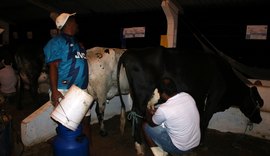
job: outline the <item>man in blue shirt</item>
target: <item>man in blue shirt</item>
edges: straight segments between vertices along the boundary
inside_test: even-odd
[[[61,32],[49,41],[44,47],[45,61],[49,66],[50,89],[51,93],[51,100],[52,104],[56,107],[64,96],[68,90],[73,84],[84,90],[88,89],[87,88],[88,82],[88,66],[86,56],[86,51],[74,36],[78,31],[78,26],[74,17],[75,13],[71,14],[66,13],[62,13],[55,20],[57,28]],[[83,120],[83,126],[84,132],[89,139],[90,144],[91,146],[90,123],[90,110],[86,115],[86,116]]]
[[[86,89],[88,84],[88,68],[85,49],[79,43],[74,36],[78,32],[78,27],[73,14],[63,13],[57,17],[56,22],[58,29],[60,29],[60,34],[51,39],[44,48],[45,60],[46,63],[49,64],[50,71],[51,91],[52,92],[51,99],[54,105],[57,106],[59,103],[59,99],[64,97],[63,96],[58,89],[62,90],[66,90],[70,88],[74,84],[82,89]],[[59,22],[63,23],[58,24]],[[61,21],[64,20],[65,22]]]

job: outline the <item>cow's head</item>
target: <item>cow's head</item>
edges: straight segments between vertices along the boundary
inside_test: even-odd
[[[256,87],[254,86],[252,87],[251,87],[249,91],[251,93],[247,97],[243,104],[240,106],[240,110],[243,112],[246,117],[248,117],[251,122],[256,123],[260,123],[262,120],[260,113],[260,109],[263,105],[264,101],[263,100],[259,94],[259,93]]]

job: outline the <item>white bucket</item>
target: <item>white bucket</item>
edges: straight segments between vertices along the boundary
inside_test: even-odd
[[[66,127],[74,131],[75,131],[85,115],[89,109],[90,106],[93,101],[93,97],[78,87],[74,85],[72,85],[64,97],[60,102],[59,104],[54,110],[51,115],[51,117],[55,120],[59,122]]]

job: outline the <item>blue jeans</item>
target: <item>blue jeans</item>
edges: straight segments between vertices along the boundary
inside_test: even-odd
[[[155,142],[155,144],[162,148],[163,150],[171,154],[182,154],[188,152],[186,151],[182,151],[177,148],[173,143],[171,139],[166,130],[166,128],[164,128],[161,126],[152,127],[148,124],[145,124],[144,129],[145,133]]]

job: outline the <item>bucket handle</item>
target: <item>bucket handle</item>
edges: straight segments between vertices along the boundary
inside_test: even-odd
[[[59,103],[60,107],[63,111],[66,119],[67,119],[68,123],[70,121],[66,113],[65,112],[65,111],[62,106],[61,103]]]

